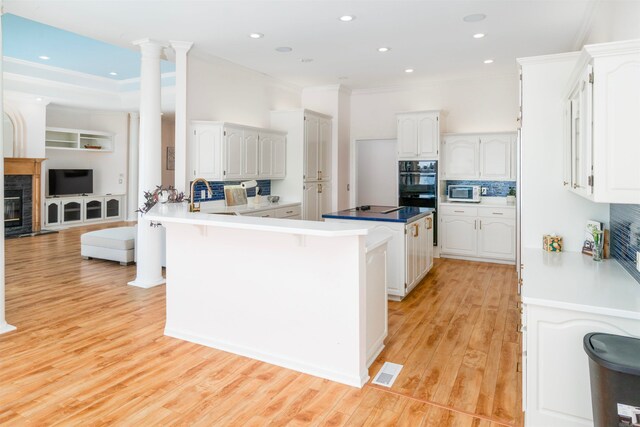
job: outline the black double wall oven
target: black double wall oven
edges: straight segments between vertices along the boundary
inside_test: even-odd
[[[438,162],[434,160],[417,160],[415,161],[399,161],[399,206],[412,206],[437,209],[438,185]],[[437,212],[434,210],[434,245],[437,245]]]

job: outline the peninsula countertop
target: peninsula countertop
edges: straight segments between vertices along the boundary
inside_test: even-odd
[[[410,207],[376,206],[372,205],[370,209],[365,211],[354,208],[326,214],[321,217],[329,219],[354,220],[377,221],[387,222],[406,223],[413,222],[436,211],[432,208]]]
[[[590,256],[574,252],[546,252],[541,249],[524,248],[522,252],[523,273],[522,301],[526,304],[538,305],[598,314],[610,315],[632,319],[640,319],[640,285],[619,263],[612,259],[608,259],[601,262],[594,262]]]
[[[177,223],[238,229],[276,232],[288,234],[307,235],[329,237],[355,235],[368,235],[368,230],[361,225],[332,222],[305,221],[301,220],[266,218],[246,216],[224,215],[217,215],[212,212],[188,212],[188,203],[173,203],[161,204],[157,203],[149,212],[144,215],[144,219],[161,223]]]

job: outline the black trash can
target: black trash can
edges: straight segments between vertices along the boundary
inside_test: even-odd
[[[583,343],[584,349],[589,357],[590,378],[594,423],[595,427],[628,426],[640,426],[640,339],[602,333],[590,333],[584,336]]]

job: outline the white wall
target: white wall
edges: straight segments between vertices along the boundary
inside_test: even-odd
[[[522,167],[522,246],[529,248],[541,248],[542,236],[546,234],[555,233],[563,237],[564,251],[580,252],[585,235],[586,221],[591,219],[609,223],[609,204],[594,203],[572,193],[563,187],[563,136],[564,131],[563,114],[563,101],[570,74],[575,66],[576,54],[566,54],[543,58],[523,59],[523,88]]]
[[[46,117],[46,126],[51,127],[60,127],[110,132],[114,133],[114,152],[109,152],[50,150],[46,150],[45,181],[47,181],[48,169],[69,168],[94,169],[94,194],[127,194],[127,161],[128,139],[128,114],[123,112],[110,112],[79,109],[51,105],[47,108]]]
[[[457,80],[437,82],[427,86],[387,89],[354,91],[351,100],[351,139],[395,139],[397,135],[395,114],[399,112],[427,110],[444,110],[445,116],[441,127],[443,132],[472,132],[515,131],[518,99],[518,89],[516,67],[514,63],[514,74],[466,80]]]
[[[633,39],[640,39],[640,1],[636,0],[631,0],[619,1],[600,1],[597,5],[593,15],[593,19],[586,39],[585,44],[591,44]]]

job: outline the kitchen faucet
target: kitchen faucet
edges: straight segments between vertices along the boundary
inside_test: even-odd
[[[198,182],[203,182],[206,186],[208,190],[208,197],[211,197],[212,193],[212,190],[209,184],[205,179],[201,178],[197,178],[192,181],[191,186],[190,196],[191,200],[189,206],[189,212],[200,212],[200,202],[198,202],[198,206],[195,206],[195,201],[194,203],[195,196],[194,191],[195,184]]]

